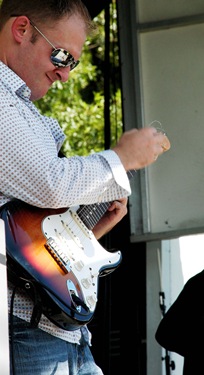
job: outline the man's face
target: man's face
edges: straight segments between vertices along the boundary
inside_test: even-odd
[[[69,79],[70,67],[60,67],[54,66],[50,58],[53,49],[46,39],[38,33],[35,43],[30,42],[34,30],[33,26],[30,24],[27,30],[28,34],[27,38],[19,47],[18,55],[13,62],[9,65],[26,83],[31,90],[31,100],[36,100],[42,98],[47,92],[53,83],[58,80],[65,82]],[[65,18],[59,21],[50,29],[45,29],[41,24],[40,30],[53,45],[57,48],[62,48],[68,51],[73,56],[75,60],[79,60],[83,46],[86,39],[86,33],[84,21],[78,15],[73,15],[68,18]]]

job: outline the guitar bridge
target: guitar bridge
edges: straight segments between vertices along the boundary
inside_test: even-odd
[[[45,245],[46,248],[58,264],[62,270],[66,273],[70,272],[70,262],[68,257],[67,256],[60,248],[54,240],[54,239],[50,237],[47,241]]]

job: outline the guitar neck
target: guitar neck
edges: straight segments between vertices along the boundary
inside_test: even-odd
[[[88,205],[81,205],[77,212],[78,215],[82,221],[86,226],[89,230],[92,230],[111,205],[111,202],[101,202],[103,203],[99,203]],[[127,175],[130,180],[136,173],[136,170],[132,170],[127,172]]]

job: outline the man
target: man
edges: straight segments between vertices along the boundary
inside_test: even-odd
[[[87,10],[80,0],[3,0],[0,12],[0,109],[1,116],[0,205],[4,204],[15,198],[35,207],[57,209],[100,202],[113,202],[105,214],[92,230],[97,240],[120,221],[127,212],[127,198],[131,192],[127,172],[134,169],[140,169],[154,162],[158,156],[170,148],[169,140],[164,134],[151,127],[139,130],[135,129],[124,133],[113,149],[85,157],[60,158],[58,154],[65,138],[56,120],[42,116],[32,102],[43,97],[55,81],[66,82],[72,69],[77,66],[86,37],[93,27]],[[96,375],[102,373],[94,362],[89,348],[90,336],[86,326],[72,331],[64,330],[53,323],[43,313],[37,328],[30,325],[33,307],[33,303],[24,291],[18,290],[13,295],[14,285],[9,283],[9,306],[11,302],[12,323],[10,327],[11,339],[11,373],[18,375],[38,374],[77,375]]]

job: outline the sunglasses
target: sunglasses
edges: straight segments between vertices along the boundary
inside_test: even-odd
[[[33,28],[52,46],[53,50],[50,57],[51,61],[52,62],[54,66],[61,67],[70,67],[70,71],[74,69],[79,63],[79,60],[74,60],[74,58],[69,52],[64,49],[60,48],[56,48],[41,31],[35,26],[31,20],[29,20]]]

